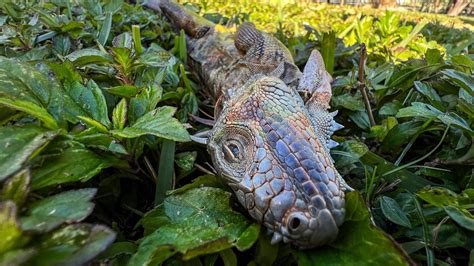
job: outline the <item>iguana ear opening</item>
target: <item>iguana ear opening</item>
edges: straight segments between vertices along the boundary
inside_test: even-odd
[[[324,62],[322,57],[318,50],[313,50],[304,68],[303,74],[300,80],[298,87],[298,91],[306,95],[309,95],[311,99],[319,104],[324,107],[329,107],[329,102],[332,95],[331,84],[332,78],[325,68]]]

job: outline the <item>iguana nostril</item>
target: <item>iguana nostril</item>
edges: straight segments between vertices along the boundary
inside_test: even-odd
[[[297,217],[293,217],[291,221],[290,222],[290,229],[295,230],[297,230],[301,223],[300,219]]]

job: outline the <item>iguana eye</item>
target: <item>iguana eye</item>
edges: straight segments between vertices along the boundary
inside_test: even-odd
[[[231,140],[224,144],[222,148],[223,149],[224,157],[227,162],[234,163],[238,163],[241,158],[241,152],[242,148],[240,147],[241,145],[238,141],[234,140]]]
[[[228,125],[214,134],[216,135],[211,135],[208,147],[214,162],[215,167],[218,169],[220,174],[234,177],[235,178],[242,178],[242,175],[245,174],[251,164],[254,160],[255,146],[255,137],[249,129],[243,126],[237,125]]]

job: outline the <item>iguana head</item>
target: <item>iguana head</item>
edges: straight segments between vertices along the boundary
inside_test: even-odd
[[[277,77],[257,76],[234,92],[225,102],[221,113],[210,135],[208,148],[218,173],[226,179],[235,192],[238,199],[254,219],[264,224],[273,234],[272,242],[290,242],[302,248],[309,248],[322,245],[331,241],[337,236],[339,226],[343,223],[345,211],[343,186],[329,154],[317,132],[303,101],[296,90],[289,87]]]

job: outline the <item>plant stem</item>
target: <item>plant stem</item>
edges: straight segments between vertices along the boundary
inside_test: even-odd
[[[366,47],[364,43],[362,43],[361,46],[360,58],[359,62],[358,77],[358,84],[359,90],[360,90],[363,97],[365,106],[368,113],[369,119],[371,126],[372,126],[376,125],[372,111],[369,100],[367,90],[365,84],[364,75],[365,71],[364,70],[366,58],[367,56]]]

